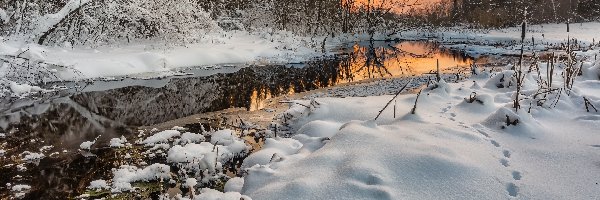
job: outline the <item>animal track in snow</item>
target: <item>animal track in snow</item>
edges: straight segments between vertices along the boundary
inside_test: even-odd
[[[482,125],[476,124],[471,127],[481,134],[488,138],[490,138],[490,143],[493,145],[498,148],[501,147],[500,143],[495,140],[491,139],[492,138],[488,132],[484,131],[486,129],[481,126]],[[499,161],[501,165],[507,168],[511,167],[510,166],[509,161],[513,153],[509,150],[505,149],[501,151],[503,156]],[[511,182],[506,184],[506,188],[505,188],[508,193],[510,197],[517,197],[519,193],[519,187],[514,183]],[[521,172],[517,171],[512,171],[511,173],[513,181],[518,181],[522,179],[523,178]],[[591,145],[592,147],[596,147],[600,148],[600,145]]]
[[[509,183],[508,185],[507,183],[506,189],[510,196],[513,197],[517,197],[519,188],[513,183]]]
[[[504,150],[503,153],[504,157],[509,158],[510,158],[511,154],[510,151],[506,150]]]
[[[442,113],[445,113],[449,111],[452,107],[453,106],[449,106],[447,107],[442,109]]]
[[[512,174],[514,180],[521,180],[522,177],[521,172],[517,171],[513,171]]]
[[[477,129],[478,132],[488,138],[490,138],[490,135],[484,131],[480,130]]]
[[[500,159],[500,163],[505,167],[509,167],[510,165],[509,166],[509,161],[508,160],[503,158],[504,159]]]
[[[491,143],[496,147],[500,147],[500,144],[494,140],[491,140]]]

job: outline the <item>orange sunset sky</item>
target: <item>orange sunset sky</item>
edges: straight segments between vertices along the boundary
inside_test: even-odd
[[[394,11],[398,13],[406,12],[412,8],[417,9],[424,8],[429,5],[436,2],[438,2],[441,0],[391,0],[393,1],[386,0],[371,0],[371,3],[377,5],[381,4],[382,2],[383,1],[385,6],[390,6],[393,4],[388,2],[393,2],[399,4],[399,5],[395,5]],[[366,5],[369,0],[354,0],[356,5]],[[404,3],[405,6],[400,5]]]

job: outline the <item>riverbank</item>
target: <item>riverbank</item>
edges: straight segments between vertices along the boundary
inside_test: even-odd
[[[146,197],[205,194],[213,197],[222,195],[221,191],[230,191],[234,198],[266,197],[265,192],[281,186],[278,182],[287,178],[266,175],[282,166],[302,165],[303,159],[326,149],[328,143],[336,144],[337,132],[346,124],[358,130],[344,140],[364,140],[358,136],[375,137],[375,143],[364,143],[372,154],[387,154],[378,150],[377,144],[388,146],[407,146],[404,141],[396,140],[390,131],[401,130],[410,138],[434,142],[416,143],[407,150],[413,152],[419,145],[440,146],[450,143],[450,157],[423,150],[435,160],[448,158],[449,164],[431,170],[439,170],[458,165],[484,171],[468,175],[476,182],[485,176],[501,177],[498,167],[476,162],[489,162],[491,158],[476,154],[467,154],[477,159],[464,163],[466,158],[453,156],[457,152],[470,150],[455,145],[462,144],[488,154],[494,154],[481,143],[495,143],[484,136],[504,132],[479,120],[491,117],[494,111],[509,115],[508,127],[516,125],[531,117],[508,112],[515,84],[510,70],[516,62],[510,51],[515,49],[515,44],[498,44],[492,39],[486,43],[476,44],[504,50],[510,53],[495,55],[470,68],[477,59],[439,47],[452,44],[443,42],[411,42],[379,41],[376,48],[364,49],[358,44],[348,44],[354,53],[323,61],[290,64],[285,66],[249,66],[232,73],[149,81],[147,85],[122,85],[118,80],[109,80],[100,84],[115,83],[113,89],[80,92],[29,104],[25,101],[10,104],[4,126],[10,125],[2,139],[7,141],[0,148],[5,156],[0,162],[4,166],[0,178],[11,184],[0,188],[3,197],[19,196],[42,197],[47,191],[55,194],[78,195],[82,198],[128,198],[136,195]],[[526,61],[528,89],[522,90],[523,108],[539,112],[560,108],[556,115],[578,116],[569,127],[584,126],[594,128],[595,116],[577,111],[583,104],[591,111],[598,102],[594,85],[598,50],[576,42],[577,65],[567,65],[565,50],[555,43],[545,44],[543,49],[528,43]],[[528,194],[515,192],[538,182],[519,185],[519,180],[496,178],[507,188],[504,192],[491,182],[481,182],[495,190],[481,191],[473,185],[465,185],[467,189],[496,197],[536,195],[535,189]],[[384,123],[371,123],[369,118],[411,78],[413,82],[408,85],[412,92],[405,93],[382,114]],[[560,78],[564,66],[581,66],[582,76],[575,81],[576,89],[564,90]],[[384,198],[404,196],[388,188],[407,186],[373,179],[383,189],[373,192],[357,190]],[[465,98],[474,103],[493,101],[492,105],[475,114],[457,108]],[[450,66],[442,65],[443,78],[448,85],[435,81],[435,60],[452,60]],[[415,96],[424,84],[426,88],[418,107],[425,114],[405,115],[414,105]],[[549,62],[557,65],[548,92],[536,84],[547,80]],[[543,140],[559,146],[558,131]],[[286,186],[293,190],[312,191],[300,182],[296,185]],[[339,173],[340,182],[363,178]],[[446,132],[468,139],[435,138]],[[590,152],[577,142],[580,155],[586,159]],[[453,44],[466,51],[475,44],[465,42],[465,46]],[[500,81],[503,89],[494,89],[492,81]],[[325,168],[334,167],[340,163],[323,162]],[[594,136],[582,134],[577,139],[595,139]],[[515,146],[529,153],[534,150],[527,147]],[[48,182],[31,182],[47,176]],[[413,130],[404,130],[403,123],[408,123]],[[436,134],[420,137],[420,131]],[[328,159],[347,159],[346,154]],[[542,91],[545,99],[532,95]],[[473,47],[472,51],[482,51],[486,55],[485,49]],[[380,133],[386,137],[377,138],[379,134],[368,135],[372,132]],[[383,65],[372,61],[384,58]],[[436,117],[440,111],[450,116]],[[401,163],[405,157],[394,155]],[[386,158],[374,157],[376,163]],[[493,63],[499,57],[508,59]],[[510,161],[498,159],[501,165]],[[436,88],[443,86],[447,94]],[[505,141],[493,140],[503,146]],[[485,126],[484,134],[477,130]],[[456,188],[444,192],[456,193]],[[379,167],[383,172],[392,170]],[[221,111],[204,112],[208,109]],[[61,134],[50,135],[58,130]],[[158,123],[152,126],[137,126]]]

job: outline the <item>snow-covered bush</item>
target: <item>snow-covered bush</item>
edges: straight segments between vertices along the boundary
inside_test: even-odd
[[[78,45],[88,45],[109,44],[121,42],[128,42],[138,39],[163,39],[169,41],[183,41],[192,40],[202,36],[204,32],[216,29],[217,25],[195,0],[173,0],[161,1],[139,0],[111,0],[97,1],[83,0],[57,1],[46,2],[34,0],[27,3],[13,1],[6,3],[6,7],[0,13],[6,26],[2,26],[0,35],[9,36],[14,39],[20,39],[41,44],[53,44],[62,45],[66,43]]]

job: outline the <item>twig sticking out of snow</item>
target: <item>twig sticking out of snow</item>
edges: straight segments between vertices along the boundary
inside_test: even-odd
[[[440,82],[441,78],[440,70],[439,59],[436,59],[436,68],[437,66],[436,78],[437,82]]]
[[[597,113],[598,111],[598,110],[591,102],[588,98],[584,97],[583,98],[585,103],[586,111],[589,112],[590,112],[590,107],[594,109]]]
[[[517,126],[519,122],[519,119],[516,119],[511,121],[510,117],[508,116],[510,115],[506,115],[506,127],[508,127],[512,125],[515,126]],[[503,128],[505,128],[504,126]]]
[[[413,80],[414,79],[410,79],[395,95],[386,105],[383,109],[379,111],[378,115],[376,116],[374,120],[376,121],[381,115],[386,108],[397,98],[400,94]]]
[[[414,114],[412,115],[416,114],[417,104],[418,104],[418,100],[422,92],[422,91],[421,89],[417,95],[416,99],[415,100],[414,106],[411,112],[411,114]]]

